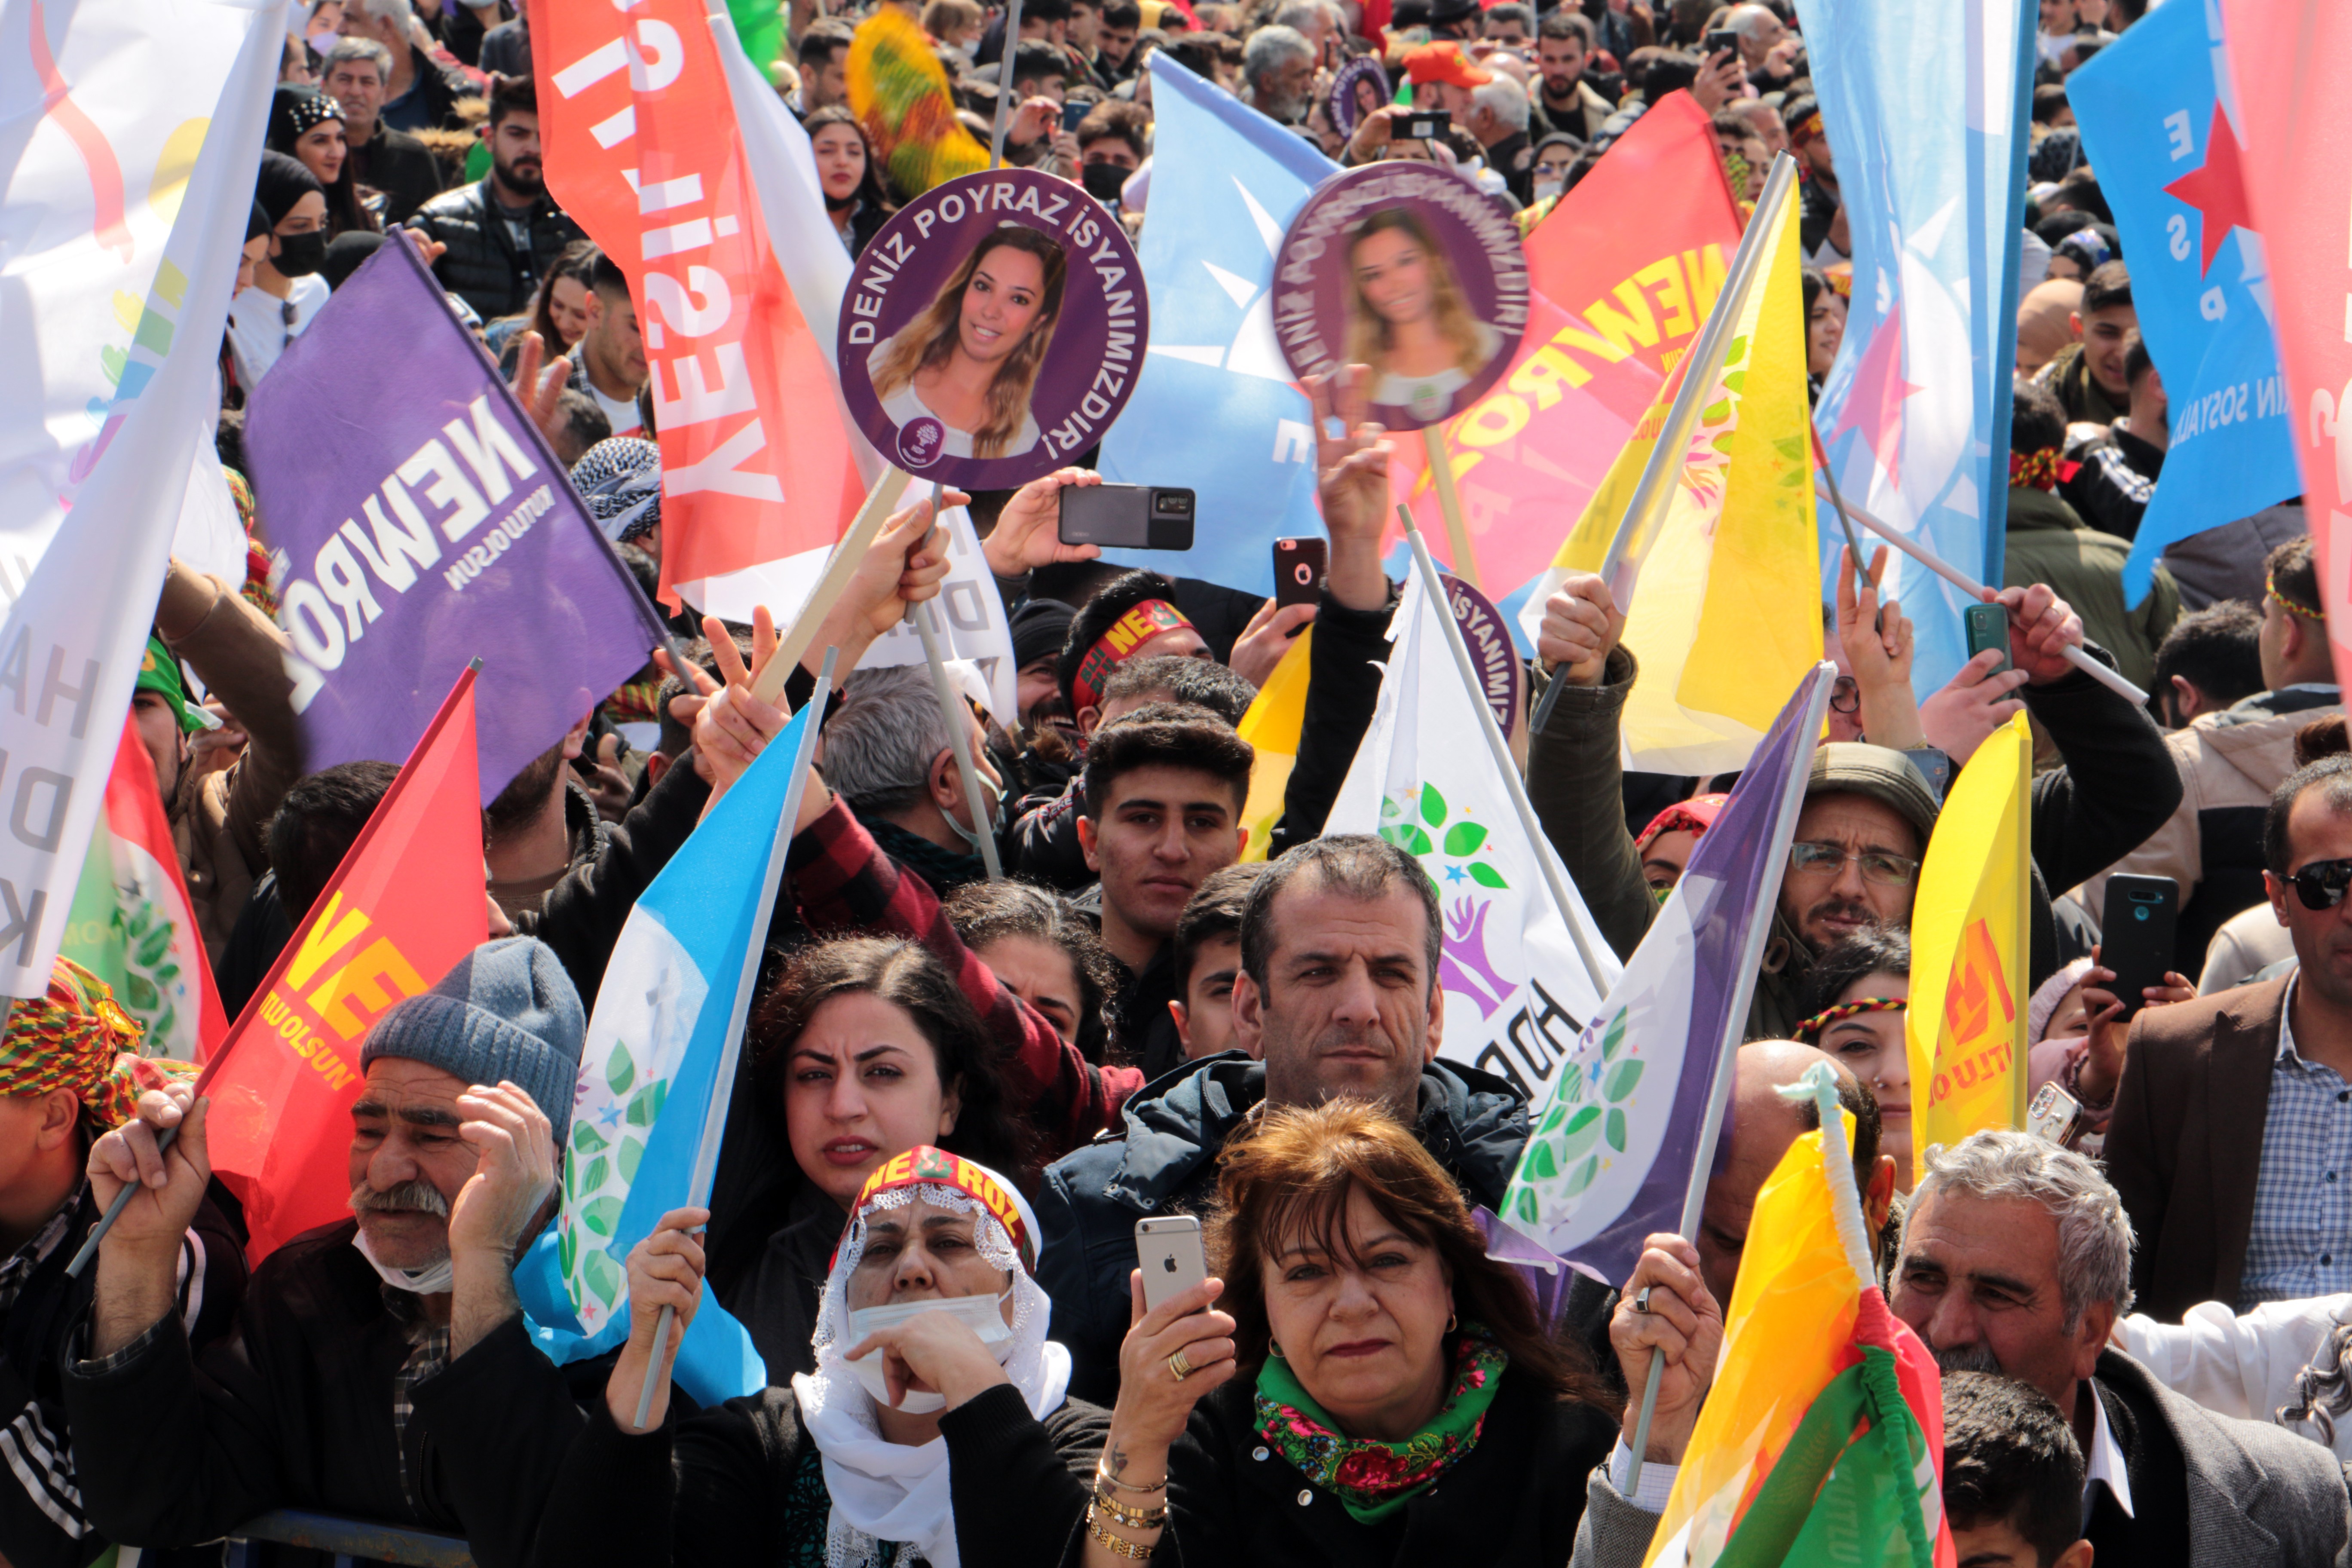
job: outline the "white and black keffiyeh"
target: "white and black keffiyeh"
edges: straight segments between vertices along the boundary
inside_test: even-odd
[[[631,542],[659,525],[662,471],[659,449],[654,442],[636,437],[614,437],[595,444],[573,465],[569,478],[604,534],[614,543]]]

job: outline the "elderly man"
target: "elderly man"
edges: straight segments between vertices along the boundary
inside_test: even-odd
[[[1134,1263],[1133,1224],[1146,1215],[1201,1211],[1214,1191],[1217,1153],[1258,1103],[1305,1104],[1344,1094],[1376,1099],[1395,1109],[1475,1202],[1496,1205],[1527,1138],[1527,1104],[1502,1080],[1457,1063],[1437,1061],[1444,1005],[1436,977],[1441,934],[1434,888],[1412,856],[1375,837],[1335,835],[1304,843],[1267,867],[1251,888],[1241,927],[1241,970],[1232,999],[1234,1051],[1199,1059],[1151,1084],[1124,1107],[1122,1131],[1099,1139],[1049,1168],[1037,1206],[1045,1246],[1040,1280],[1055,1301],[1055,1334],[1074,1354],[1072,1385],[1079,1396],[1106,1403],[1117,1394],[1118,1346],[1129,1324],[1129,1273]]]
[[[1927,1171],[1911,1199],[1889,1303],[1948,1372],[1996,1372],[2040,1390],[2069,1422],[2086,1461],[2081,1510],[2095,1562],[2203,1566],[2333,1563],[2347,1541],[2347,1504],[2342,1475],[2326,1448],[2267,1423],[2222,1418],[2161,1385],[2137,1361],[2107,1344],[2110,1329],[2128,1306],[2132,1233],[2120,1199],[2088,1160],[2026,1133],[1995,1130],[1928,1152]],[[1698,1279],[1678,1238],[1661,1237],[1636,1271],[1655,1277],[1649,1315],[1622,1310],[1612,1331],[1630,1387],[1645,1384],[1654,1347],[1668,1358],[1638,1498],[1623,1494],[1622,1468],[1596,1470],[1575,1562],[1601,1565],[1626,1561],[1626,1542],[1646,1543],[1716,1367],[1724,1329],[1719,1302]]]
[[[857,671],[844,686],[845,701],[824,725],[823,762],[828,780],[894,861],[920,874],[941,898],[986,875],[980,851],[982,835],[995,832],[996,821],[973,822],[961,767],[927,668],[919,665]],[[965,730],[964,743],[992,810],[1003,796],[1004,782],[990,760],[981,722],[966,702],[958,720]]]
[[[1317,49],[1313,42],[1293,27],[1275,25],[1257,29],[1245,43],[1243,100],[1281,125],[1300,123],[1307,112],[1317,66]]]
[[[551,950],[525,937],[480,946],[436,985],[388,1009],[368,1033],[349,1157],[352,1218],[303,1234],[263,1260],[227,1341],[194,1358],[174,1301],[182,1241],[208,1182],[206,1107],[184,1086],[142,1095],[139,1118],[94,1144],[88,1165],[92,1201],[102,1209],[131,1181],[142,1189],[100,1246],[88,1343],[65,1370],[65,1396],[89,1519],[109,1538],[146,1547],[214,1541],[246,1520],[280,1507],[308,1508],[467,1537],[484,1568],[524,1563],[540,1498],[552,1483],[573,1399],[593,1393],[541,1356],[507,1356],[494,1459],[466,1445],[466,1421],[439,1404],[447,1387],[467,1384],[468,1352],[494,1335],[525,1342],[509,1276],[513,1258],[554,1213],[557,1152],[569,1124],[585,1019],[577,995]],[[181,1130],[170,1150],[158,1153],[157,1131]]]
[[[1473,90],[1462,127],[1482,146],[1488,168],[1501,177],[1511,195],[1524,205],[1532,200],[1532,151],[1529,140],[1530,99],[1525,86],[1496,71],[1489,82]]]
[[[338,41],[325,57],[320,89],[343,110],[348,153],[355,183],[382,190],[386,199],[381,220],[388,226],[402,224],[443,189],[439,164],[419,139],[382,121],[379,112],[389,95],[394,56],[371,37],[347,37]]]

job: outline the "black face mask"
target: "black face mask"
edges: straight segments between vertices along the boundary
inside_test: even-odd
[[[1081,170],[1083,187],[1098,200],[1108,203],[1118,202],[1124,184],[1136,172],[1108,162],[1084,164]]]
[[[277,236],[278,254],[270,258],[271,263],[281,275],[290,279],[313,275],[321,271],[326,258],[327,236],[322,229],[304,234]]]

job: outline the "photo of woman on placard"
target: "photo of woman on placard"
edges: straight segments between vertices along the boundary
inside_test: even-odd
[[[1017,223],[1006,223],[985,235],[922,313],[876,349],[866,363],[874,392],[885,414],[901,428],[928,416],[945,427],[943,454],[982,460],[1015,456],[1034,448],[1042,436],[1029,405],[1062,306],[1068,262],[1060,244],[1045,234]]]
[[[1446,257],[1421,218],[1406,207],[1376,211],[1357,228],[1349,245],[1348,339],[1344,363],[1370,364],[1377,374],[1370,399],[1376,405],[1405,408],[1425,423],[1452,414],[1455,395],[1473,382],[1501,348],[1501,333],[1473,315]]]

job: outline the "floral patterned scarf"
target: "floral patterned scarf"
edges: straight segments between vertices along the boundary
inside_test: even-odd
[[[1455,1377],[1437,1415],[1423,1428],[1400,1443],[1348,1437],[1305,1390],[1284,1360],[1269,1357],[1258,1376],[1254,1405],[1258,1428],[1266,1440],[1317,1487],[1338,1497],[1352,1519],[1372,1524],[1392,1516],[1474,1449],[1509,1356],[1483,1325],[1465,1323],[1452,1348]]]

